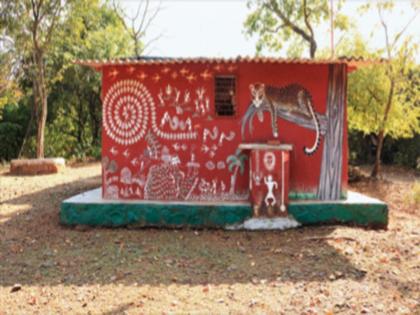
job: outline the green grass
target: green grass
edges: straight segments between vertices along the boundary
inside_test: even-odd
[[[413,184],[412,189],[412,201],[416,206],[420,206],[420,182],[417,182]]]

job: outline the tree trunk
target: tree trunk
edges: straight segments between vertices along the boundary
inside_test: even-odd
[[[47,99],[45,83],[45,77],[43,59],[43,55],[41,51],[35,51],[36,63],[36,75],[34,79],[36,83],[33,88],[37,88],[38,100],[41,102],[39,110],[38,122],[37,137],[36,158],[44,158],[44,147],[45,129],[47,117]]]
[[[385,109],[383,118],[380,127],[378,135],[378,143],[375,156],[375,162],[371,173],[371,177],[375,179],[379,176],[380,172],[381,160],[381,156],[385,134],[385,129],[388,117],[392,104],[393,97],[395,84],[394,80],[391,80],[391,84],[390,89],[388,96],[387,103]]]
[[[315,40],[311,40],[310,43],[310,58],[313,59],[315,58],[315,54],[317,49],[317,45]]]
[[[342,178],[343,149],[344,125],[344,119],[345,107],[347,70],[345,64],[329,65],[329,77],[328,94],[326,115],[327,119],[327,126],[326,133],[324,137],[323,151],[320,178],[318,188],[317,197],[321,200],[339,200],[341,196]]]
[[[134,35],[133,37],[134,45],[135,55],[136,57],[140,57],[141,55],[141,48],[140,43],[137,37],[137,36]]]
[[[81,93],[76,93],[77,97],[78,97],[77,116],[76,120],[77,130],[76,132],[77,136],[78,143],[83,147],[85,142],[85,136],[84,131],[85,121],[84,108],[83,103],[82,101],[84,97],[82,93],[82,96]]]
[[[41,110],[40,117],[38,121],[37,142],[37,151],[36,149],[37,158],[44,158],[44,148],[45,130],[47,115],[47,102],[45,98],[41,100]]]
[[[22,156],[27,140],[31,132],[32,127],[35,117],[37,117],[38,107],[38,100],[37,91],[38,89],[36,84],[35,75],[32,75],[33,77],[32,81],[33,85],[33,91],[34,103],[32,106],[31,114],[26,130],[18,155],[19,160]]]
[[[381,155],[383,144],[384,137],[384,133],[382,130],[378,135],[378,143],[375,155],[375,160],[373,168],[371,173],[371,177],[375,179],[377,178],[380,172],[381,160]]]
[[[96,100],[100,98],[95,95],[96,94],[91,94],[88,106],[89,112],[90,123],[92,127],[92,136],[91,145],[94,146],[99,145],[100,127],[100,111],[98,115],[97,111],[97,107],[100,107],[100,104]]]
[[[229,192],[232,196],[235,192],[235,187],[237,174],[239,167],[240,166],[236,166],[234,172],[231,176],[231,181],[230,190]]]

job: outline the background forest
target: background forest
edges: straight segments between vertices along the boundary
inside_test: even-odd
[[[61,156],[73,160],[100,159],[101,126],[100,75],[92,70],[72,63],[77,59],[101,59],[143,55],[145,45],[144,36],[148,26],[159,11],[149,9],[149,1],[142,1],[134,18],[129,19],[118,3],[95,0],[24,0],[16,1],[0,0],[0,162],[19,157]],[[420,68],[417,55],[419,39],[406,35],[406,30],[417,23],[419,6],[413,3],[413,16],[399,32],[391,33],[388,28],[394,8],[392,1],[374,2],[360,6],[360,15],[369,10],[375,10],[386,39],[382,49],[372,50],[356,31],[351,17],[339,12],[343,1],[334,2],[336,11],[332,14],[329,0],[305,1],[293,1],[255,0],[248,2],[249,15],[244,23],[244,33],[258,38],[256,54],[273,53],[280,57],[328,58],[332,56],[356,56],[384,61],[351,74],[348,83],[348,104],[350,159],[353,164],[374,164],[379,158],[385,163],[402,165],[420,170]],[[316,38],[317,25],[330,20],[336,36],[334,50],[319,48]]]

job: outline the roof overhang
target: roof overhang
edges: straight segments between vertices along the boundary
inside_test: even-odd
[[[342,57],[334,59],[310,59],[261,57],[247,57],[225,58],[208,58],[202,57],[182,58],[160,57],[144,57],[123,58],[113,59],[99,59],[75,60],[74,63],[91,67],[100,72],[102,68],[108,66],[133,65],[170,65],[192,63],[198,64],[201,63],[236,63],[240,62],[245,63],[265,63],[288,64],[322,65],[337,64],[346,64],[348,67],[348,71],[350,72],[359,68],[375,64],[384,63],[383,59],[376,60],[370,59],[365,59],[358,57]]]

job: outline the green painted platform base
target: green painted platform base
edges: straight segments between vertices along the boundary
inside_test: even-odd
[[[60,218],[61,224],[72,225],[108,226],[114,227],[131,225],[129,226],[186,227],[201,228],[205,227],[234,229],[247,228],[252,229],[252,223],[257,220],[252,218],[251,205],[247,202],[227,202],[219,203],[189,202],[171,202],[102,200],[100,189],[95,189],[78,195],[63,201],[61,205]],[[293,201],[288,205],[289,219],[297,223],[288,224],[287,227],[294,227],[300,225],[333,224],[346,224],[377,228],[386,228],[388,223],[388,208],[386,204],[380,201],[355,192],[348,192],[348,199],[341,201],[322,202],[316,201]],[[266,219],[260,220],[255,229],[264,229],[264,222],[269,222],[268,229],[276,228],[275,219]]]

